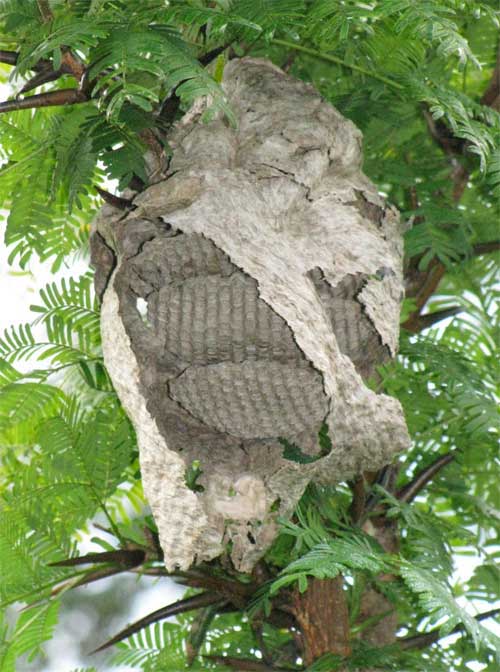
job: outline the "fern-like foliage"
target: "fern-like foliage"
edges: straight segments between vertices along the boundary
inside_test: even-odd
[[[6,627],[0,642],[0,668],[6,672],[16,672],[16,662],[21,656],[28,654],[28,661],[33,661],[41,652],[41,644],[53,637],[53,632],[58,620],[59,602],[54,602],[35,606],[23,613],[18,620],[14,629],[10,632]]]
[[[406,226],[407,320],[421,297],[413,287],[439,269],[441,282],[425,311],[451,310],[454,316],[419,334],[402,332],[399,358],[379,372],[373,386],[398,398],[404,407],[414,446],[401,458],[395,483],[367,474],[333,488],[310,487],[262,561],[263,579],[226,573],[225,561],[198,568],[216,582],[222,578],[256,587],[244,604],[227,602],[224,613],[178,615],[176,622],[155,622],[116,646],[114,663],[151,672],[183,669],[189,650],[194,670],[228,670],[223,658],[245,659],[242,668],[305,669],[289,612],[273,621],[283,602],[316,581],[342,579],[349,616],[351,655],[327,654],[306,668],[311,672],[354,669],[466,672],[478,660],[487,672],[498,670],[499,639],[473,615],[472,600],[492,603],[499,598],[496,541],[500,530],[498,511],[498,325],[497,262],[490,254],[498,249],[499,142],[500,119],[495,101],[499,14],[494,0],[368,0],[170,0],[0,0],[1,78],[11,93],[10,108],[25,97],[75,88],[80,97],[77,104],[0,112],[0,195],[6,218],[5,241],[12,261],[27,267],[33,254],[52,261],[54,270],[86,248],[91,221],[100,202],[96,186],[113,191],[140,190],[151,178],[147,152],[156,151],[167,164],[170,125],[200,97],[206,101],[204,120],[214,115],[233,121],[221,85],[225,62],[235,56],[265,57],[314,86],[364,133],[365,172],[400,210]],[[0,625],[0,669],[14,672],[21,657],[37,660],[56,626],[61,599],[74,586],[132,566],[66,564],[81,551],[77,542],[93,528],[93,542],[103,553],[144,553],[144,563],[130,571],[163,575],[157,532],[142,492],[137,448],[131,428],[112,390],[100,349],[99,312],[90,275],[49,283],[32,303],[33,321],[7,328],[0,336],[0,605],[23,603],[27,609]],[[390,611],[409,632],[389,646],[375,646],[372,635]],[[401,493],[446,455],[448,465],[423,484],[412,501],[401,501]],[[460,581],[455,574],[462,554],[477,553],[479,563],[471,577]],[[387,611],[364,618],[365,595],[383,596]],[[298,444],[284,445],[284,456],[300,465],[305,455]],[[428,635],[428,648],[412,648],[407,641]],[[360,482],[363,487],[364,512],[355,516]],[[383,547],[385,533],[399,538],[392,548]],[[441,636],[453,632],[456,639],[438,643]],[[330,428],[330,440],[335,447],[335,428]]]
[[[0,193],[10,209],[6,241],[14,245],[12,255],[26,264],[33,251],[43,258],[54,257],[56,264],[84,243],[96,200],[95,186],[103,182],[103,172],[123,189],[136,177],[147,183],[143,130],[154,129],[161,144],[165,142],[161,102],[175,90],[185,110],[195,99],[205,95],[212,102],[204,118],[209,118],[219,111],[232,118],[219,85],[197,59],[199,54],[230,43],[238,54],[250,45],[257,55],[268,52],[280,63],[293,58],[298,74],[312,80],[324,94],[363,127],[369,122],[373,125],[373,137],[388,159],[382,170],[386,181],[395,146],[401,153],[394,175],[400,180],[409,154],[406,146],[422,136],[423,108],[434,121],[446,124],[451,135],[462,140],[467,153],[475,155],[495,186],[495,154],[500,127],[499,114],[476,99],[477,77],[471,74],[472,90],[465,90],[451,64],[471,70],[491,61],[498,16],[492,3],[470,1],[459,7],[455,1],[427,0],[417,6],[406,0],[367,3],[290,0],[240,0],[209,2],[90,2],[51,3],[53,21],[42,21],[36,1],[3,2],[0,28],[20,52],[11,76],[17,90],[32,74],[32,69],[50,61],[55,69],[60,68],[65,50],[72,49],[86,67],[84,83],[91,101],[68,109],[39,109],[34,115],[16,111],[0,119],[4,164],[0,172]],[[471,237],[467,235],[457,248],[436,208],[419,232],[418,246],[425,246],[428,257],[436,249],[446,260],[461,252]],[[292,50],[302,44],[318,55],[317,62]],[[322,54],[333,55],[339,64],[321,64]],[[69,86],[64,79],[52,85],[55,90]],[[351,69],[349,77],[344,77],[344,68]],[[429,158],[418,158],[423,167]]]
[[[92,276],[88,274],[77,280],[72,279],[51,283],[41,290],[38,300],[32,307],[36,319],[30,324],[7,329],[1,341],[0,388],[0,459],[2,466],[0,485],[0,603],[3,609],[14,602],[25,602],[28,606],[15,623],[3,631],[0,647],[2,669],[15,671],[18,658],[27,655],[32,660],[41,654],[43,643],[52,637],[60,604],[52,589],[81,579],[81,571],[50,567],[48,563],[60,561],[76,553],[76,538],[96,513],[105,517],[118,539],[130,538],[144,544],[141,522],[145,505],[139,480],[135,439],[130,425],[111,388],[101,360],[98,306],[92,288]],[[20,372],[13,364],[26,359],[37,360],[47,367]],[[73,376],[61,378],[61,372],[73,371]]]
[[[223,95],[218,86],[192,56],[176,30],[170,26],[148,25],[142,26],[133,21],[133,18],[122,25],[116,24],[112,33],[99,43],[89,54],[93,64],[89,72],[89,78],[98,80],[92,92],[105,100],[105,107],[108,118],[118,118],[123,106],[127,102],[149,113],[159,101],[162,92],[176,87],[179,96],[185,104],[190,104],[197,98],[204,95],[212,97],[213,104],[209,114],[214,114],[219,108],[231,116],[230,110],[225,104]]]
[[[440,628],[440,634],[449,634],[457,624],[462,623],[468,631],[477,648],[482,644],[491,645],[496,652],[498,661],[500,661],[500,638],[481,626],[464,608],[459,606],[450,591],[443,583],[436,579],[430,571],[403,565],[401,572],[403,579],[414,592],[418,594],[419,600],[426,612],[436,622],[445,619]]]

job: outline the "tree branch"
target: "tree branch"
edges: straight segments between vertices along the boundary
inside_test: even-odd
[[[17,52],[5,50],[0,50],[0,63],[16,66],[19,55]]]
[[[463,155],[467,142],[463,139],[454,137],[452,132],[442,120],[434,120],[427,107],[422,106],[423,115],[431,136],[449,158],[452,166],[451,179],[454,185],[452,194],[454,203],[458,203],[467,185],[471,169],[456,159]],[[436,258],[429,265],[425,272],[416,274],[416,287],[413,295],[416,299],[416,309],[402,326],[406,329],[414,332],[419,331],[419,320],[421,311],[429,299],[433,295],[446,271],[445,265]],[[490,83],[480,101],[483,105],[499,109],[500,89],[500,47],[499,45],[496,64]],[[484,250],[474,248],[474,254],[481,254],[499,249],[493,240],[493,249],[488,248]]]
[[[451,452],[437,458],[437,459],[418,473],[412,480],[412,481],[400,489],[396,494],[396,498],[400,501],[406,503],[410,503],[418,494],[439,472],[443,468],[455,459],[456,455],[456,452]]]
[[[416,334],[442,319],[458,313],[462,309],[456,308],[445,309],[451,312],[445,315],[445,311],[439,311],[421,316],[420,312],[437,288],[446,271],[446,266],[437,259],[433,259],[425,272],[420,274],[420,278],[417,282],[418,288],[408,292],[408,296],[414,296],[417,308],[401,326],[408,331]],[[473,245],[471,257],[479,256],[500,250],[500,240],[493,240],[480,243]],[[468,258],[464,256],[457,261],[464,261]]]
[[[473,256],[478,256],[498,251],[500,250],[500,240],[491,241],[482,243],[478,243],[473,246]]]
[[[202,657],[217,664],[224,665],[238,671],[245,672],[290,672],[290,669],[270,666],[257,660],[242,659],[240,658],[219,656],[215,655],[206,655]],[[296,668],[297,671],[304,668]]]
[[[277,45],[301,52],[324,61],[341,65],[351,70],[356,71],[378,80],[398,90],[403,90],[404,86],[395,81],[360,66],[348,63],[341,59],[332,55],[323,53],[319,51],[291,42],[279,39],[271,39],[270,42]]]
[[[89,100],[87,95],[78,89],[70,88],[72,89],[64,89],[35,95],[19,100],[13,100],[5,101],[0,103],[0,114],[13,111],[27,109],[65,105],[71,105],[86,102]]]
[[[497,54],[496,63],[492,78],[490,83],[483,95],[480,101],[483,105],[496,109],[500,112],[500,42],[499,44]]]
[[[332,579],[322,579],[310,577],[308,581],[307,590],[301,594],[297,588],[293,593],[292,611],[300,628],[304,645],[304,660],[306,665],[311,665],[315,660],[328,653],[334,653],[341,656],[349,656],[351,652],[349,617],[346,594],[343,588],[343,577],[340,575]]]
[[[462,623],[454,628],[451,632],[446,635],[441,635],[439,628],[428,633],[424,633],[403,638],[398,641],[399,645],[403,650],[410,649],[421,649],[427,647],[443,638],[455,634],[465,632],[465,626]],[[500,613],[500,608],[496,608],[479,614],[473,618],[479,622],[494,617]]]
[[[356,524],[360,519],[364,511],[366,498],[365,483],[364,477],[360,473],[353,482],[349,483],[349,486],[352,492],[352,500],[349,509],[349,514],[353,523]]]
[[[8,65],[16,66],[19,58],[19,53],[14,51],[0,50],[0,63],[4,63]],[[42,59],[28,69],[37,72],[45,72],[48,68],[52,68],[52,62],[48,59]]]
[[[47,23],[53,20],[54,18],[48,2],[48,0],[37,0],[38,8],[43,21]]]

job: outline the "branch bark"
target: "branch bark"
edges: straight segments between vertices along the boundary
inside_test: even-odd
[[[339,576],[333,579],[322,579],[310,578],[306,592],[300,594],[297,589],[294,595],[293,612],[301,630],[304,647],[304,660],[307,666],[312,664],[315,660],[328,653],[332,653],[347,657],[351,652],[349,637],[350,630],[349,617],[346,594],[343,588],[343,577]]]
[[[236,671],[245,672],[290,672],[290,669],[287,669],[279,667],[274,667],[256,660],[243,659],[234,657],[230,657],[211,655],[206,655],[202,657],[215,663],[229,667]]]
[[[20,110],[65,105],[70,105],[87,102],[88,98],[86,94],[77,89],[71,88],[34,95],[20,100],[13,100],[5,101],[0,103],[0,113],[3,113]]]
[[[498,251],[500,250],[500,240],[491,241],[482,243],[478,243],[473,246],[473,256],[478,256]]]
[[[17,62],[19,55],[17,52],[6,50],[0,50],[0,62],[5,64],[15,66]]]
[[[490,83],[483,95],[480,102],[484,105],[500,111],[500,42],[497,50],[496,65]]]
[[[53,20],[53,16],[48,0],[37,0],[38,8],[43,21],[47,23]]]
[[[19,53],[14,51],[4,50],[0,50],[0,63],[5,63],[5,64],[14,66],[18,64],[17,63],[19,57]],[[41,59],[40,61],[29,68],[29,69],[33,71],[38,72],[46,71],[48,67],[52,67],[51,61],[48,59]]]

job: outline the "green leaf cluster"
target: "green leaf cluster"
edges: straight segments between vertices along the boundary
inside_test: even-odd
[[[353,654],[347,659],[331,654],[314,662],[309,671],[376,669],[413,672],[420,670],[467,672],[470,662],[480,661],[487,672],[498,670],[499,639],[474,616],[474,605],[491,606],[498,598],[498,384],[500,373],[496,350],[499,340],[497,259],[478,252],[498,249],[498,199],[500,186],[499,105],[484,104],[496,63],[498,43],[498,3],[472,0],[342,0],[143,0],[1,0],[0,5],[0,49],[18,54],[14,68],[1,64],[0,77],[15,98],[81,86],[89,99],[79,104],[0,113],[0,195],[6,214],[5,243],[13,260],[27,267],[32,256],[52,260],[54,270],[86,248],[91,221],[99,204],[97,186],[127,197],[153,179],[149,152],[157,150],[168,165],[168,131],[177,118],[201,97],[207,102],[201,122],[218,114],[225,124],[233,120],[220,85],[226,60],[235,56],[265,57],[311,84],[364,132],[365,171],[403,215],[410,315],[417,305],[411,284],[437,267],[443,269],[442,281],[426,309],[430,313],[451,308],[459,314],[420,334],[402,332],[399,359],[379,371],[372,386],[401,400],[414,445],[402,458],[394,489],[366,481],[367,513],[359,520],[352,515],[354,483],[341,483],[335,488],[310,488],[263,561],[269,575],[245,610],[219,614],[206,622],[192,670],[227,670],[211,655],[258,660],[267,655],[277,668],[294,670],[300,665],[292,631],[266,621],[283,595],[306,590],[311,580],[343,579],[348,604]],[[48,284],[32,307],[34,320],[7,329],[0,337],[0,602],[3,608],[21,602],[27,609],[0,624],[0,669],[11,672],[23,656],[37,661],[56,626],[61,599],[77,582],[92,579],[95,568],[49,566],[78,553],[78,542],[97,522],[107,534],[91,537],[104,551],[155,546],[155,526],[143,499],[135,438],[110,384],[100,350],[99,311],[90,276]],[[193,642],[197,615],[182,615],[174,622],[154,623],[117,646],[115,663],[151,672],[184,669],[187,644]],[[372,590],[383,597],[403,629],[395,646],[376,646],[363,636],[378,624],[362,617],[364,596]],[[69,72],[22,95],[21,90],[42,67],[62,68],[69,49],[87,69],[80,83]],[[442,455],[454,457],[409,503],[396,496]],[[374,539],[381,522],[398,535],[399,548],[385,549]],[[461,558],[474,553],[478,564],[470,578],[457,579],[454,572]],[[297,444],[284,444],[284,457],[302,465],[312,459]],[[431,633],[436,639],[424,649],[404,647],[405,638]],[[336,446],[333,426],[319,435],[322,453]],[[193,490],[200,490],[196,464],[185,475]],[[162,571],[158,554],[138,571]],[[44,21],[40,5],[48,5],[53,17]]]

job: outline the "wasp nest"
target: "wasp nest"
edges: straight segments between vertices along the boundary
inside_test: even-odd
[[[266,60],[241,59],[226,65],[223,85],[239,125],[233,129],[222,117],[203,125],[193,110],[177,125],[169,140],[174,153],[165,176],[134,198],[135,209],[125,214],[106,205],[94,224],[93,245],[98,291],[103,292],[102,327],[105,361],[117,391],[137,433],[144,488],[157,523],[168,569],[208,560],[229,549],[236,568],[248,572],[277,535],[276,517],[289,515],[310,480],[333,484],[363,470],[380,467],[410,444],[401,408],[395,399],[372,392],[363,381],[396,352],[402,284],[402,239],[397,213],[385,205],[361,170],[361,134],[310,86],[292,78]],[[327,454],[318,445],[318,430],[327,424],[332,445]]]

